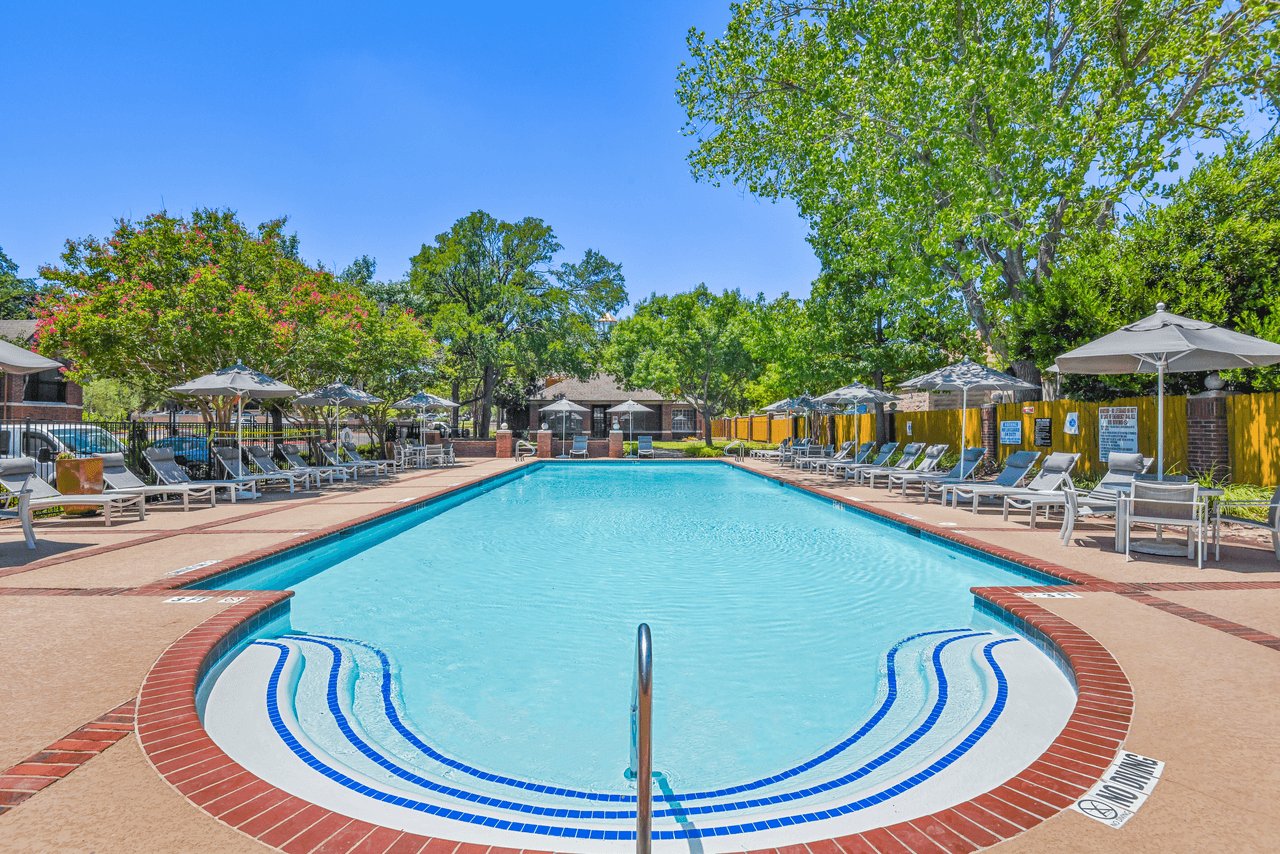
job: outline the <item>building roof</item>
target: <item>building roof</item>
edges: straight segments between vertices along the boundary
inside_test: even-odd
[[[1,319],[0,324],[0,337],[12,341],[30,342],[36,330],[37,321],[33,319]]]
[[[668,399],[659,393],[651,389],[624,390],[613,376],[601,373],[585,381],[569,378],[554,382],[529,399],[529,403],[550,403],[562,396],[572,401],[603,402],[622,402],[629,399],[637,401],[662,401]]]

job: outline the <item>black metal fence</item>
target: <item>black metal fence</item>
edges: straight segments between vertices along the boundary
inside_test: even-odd
[[[58,455],[68,453],[83,457],[99,453],[123,453],[127,464],[137,475],[152,483],[155,479],[141,452],[148,447],[167,447],[173,451],[177,462],[185,467],[194,479],[215,479],[219,474],[212,470],[213,456],[209,448],[216,446],[235,447],[237,443],[275,446],[280,443],[292,443],[305,446],[309,457],[317,453],[315,442],[331,437],[332,429],[322,424],[284,424],[280,430],[273,430],[269,423],[247,422],[240,426],[233,422],[214,423],[171,421],[156,422],[139,420],[117,421],[56,422],[26,419],[0,421],[0,457],[28,456],[37,459],[42,476],[48,476]],[[382,442],[363,429],[352,428],[354,442],[363,446],[374,445],[377,456],[381,456]]]

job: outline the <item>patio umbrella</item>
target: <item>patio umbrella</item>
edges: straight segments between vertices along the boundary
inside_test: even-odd
[[[0,340],[0,373],[22,375],[62,368],[62,364],[54,360],[50,359],[8,342]],[[7,419],[8,401],[6,393],[4,407],[4,414]],[[5,387],[0,381],[0,388]]]
[[[925,390],[962,392],[962,429],[959,448],[963,455],[965,447],[965,436],[967,424],[967,394],[971,391],[997,391],[1038,390],[1037,386],[971,361],[967,356],[960,362],[901,383],[901,387]]]
[[[1164,376],[1166,372],[1193,372],[1264,366],[1280,363],[1280,344],[1236,332],[1207,322],[1190,319],[1167,312],[1164,303],[1158,303],[1155,313],[1057,357],[1054,364],[1063,373],[1110,375],[1136,373],[1155,373],[1157,377],[1157,417],[1159,424],[1157,447],[1157,478],[1163,480],[1164,418]]]
[[[560,415],[562,420],[561,457],[566,456],[563,452],[565,421],[570,414],[578,414],[588,412],[588,409],[570,401],[566,398],[562,398],[545,407],[540,410],[541,413],[551,412]]]
[[[322,406],[333,405],[335,409],[335,430],[338,430],[340,410],[342,406],[357,407],[381,403],[382,399],[362,390],[345,384],[340,379],[327,385],[300,396],[293,401],[294,405],[309,406]]]
[[[817,400],[821,402],[833,405],[842,405],[849,407],[844,411],[855,415],[855,431],[854,444],[855,452],[859,445],[857,410],[859,404],[889,403],[902,399],[891,393],[877,389],[858,382],[854,382],[821,396]]]
[[[628,419],[628,442],[632,438],[634,414],[640,412],[649,413],[653,412],[653,410],[638,403],[633,400],[629,399],[627,401],[607,410],[610,413],[625,413],[633,416]]]
[[[196,396],[235,396],[237,404],[237,446],[242,446],[243,398],[273,398],[292,397],[298,393],[296,389],[255,370],[248,368],[238,361],[234,366],[224,368],[177,386],[171,387],[167,390],[177,394]]]
[[[459,408],[461,404],[425,391],[421,391],[394,403],[393,407],[399,409],[416,409],[422,417],[425,425],[425,412],[432,409],[450,409]]]

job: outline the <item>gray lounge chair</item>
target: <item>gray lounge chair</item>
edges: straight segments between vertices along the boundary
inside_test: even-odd
[[[328,477],[331,485],[335,476],[346,480],[349,473],[348,469],[338,466],[321,465],[317,466],[309,463],[301,456],[302,450],[301,446],[289,443],[281,444],[281,452],[289,466],[289,470],[309,471],[318,477],[323,476]]]
[[[24,488],[16,493],[6,493],[3,497],[11,502],[16,501],[16,505],[8,509],[0,509],[0,519],[15,519],[20,522],[28,549],[36,549],[36,541],[33,529],[33,518],[30,506],[31,489]]]
[[[228,481],[246,486],[251,483],[256,485],[283,484],[287,485],[291,494],[299,479],[297,475],[252,473],[244,465],[238,448],[214,445],[211,449],[220,466],[229,476]],[[305,489],[307,481],[304,477],[302,481]]]
[[[1096,487],[1087,494],[1080,494],[1068,478],[1063,485],[1064,494],[1070,487],[1073,501],[1064,501],[1065,512],[1060,537],[1067,546],[1077,518],[1115,516],[1118,511],[1118,501],[1130,488],[1135,479],[1140,479],[1154,462],[1154,458],[1144,457],[1138,453],[1110,452],[1108,459],[1108,470]],[[1039,503],[1043,506],[1057,506],[1042,499]]]
[[[588,456],[588,437],[580,434],[573,437],[573,445],[568,455],[572,458],[580,455],[585,460]]]
[[[1028,510],[1031,516],[1030,527],[1034,529],[1037,512],[1043,508],[1047,519],[1050,508],[1064,505],[1066,500],[1062,491],[1069,480],[1070,473],[1079,459],[1080,454],[1052,453],[1045,459],[1038,474],[1026,487],[1005,493],[1002,518],[1007,521],[1012,510]]]
[[[907,485],[920,485],[925,492],[926,503],[929,490],[939,491],[942,484],[962,483],[973,476],[985,455],[985,448],[978,446],[965,449],[962,453],[960,460],[950,472],[945,473],[935,472],[920,473],[912,471],[899,474],[891,474],[889,478],[889,490],[890,494],[895,483],[899,485],[901,494],[905,497]]]
[[[102,453],[94,455],[103,459],[103,471],[104,481],[110,490],[137,493],[147,496],[157,495],[166,498],[171,495],[181,496],[184,512],[190,511],[190,500],[192,496],[208,498],[211,506],[216,506],[215,490],[210,487],[194,487],[190,484],[170,484],[148,485],[139,478],[126,466],[123,453]]]
[[[150,447],[143,450],[144,458],[159,480],[168,486],[185,486],[190,488],[190,495],[194,497],[202,497],[207,489],[209,494],[216,496],[217,489],[225,489],[229,494],[232,504],[236,502],[238,491],[246,485],[235,481],[193,481],[183,467],[177,463],[172,449],[163,447]],[[248,484],[253,498],[257,497],[256,484]]]
[[[925,443],[909,443],[903,450],[902,455],[894,466],[868,467],[860,468],[852,474],[856,483],[874,488],[876,477],[887,477],[892,474],[913,470],[924,472],[933,471],[936,467],[938,461],[948,446],[944,445],[933,446],[927,450],[935,451],[932,459],[926,457],[919,468],[912,468],[926,449]]]
[[[28,512],[44,508],[85,505],[102,507],[105,525],[109,527],[112,522],[112,514],[133,506],[138,512],[139,520],[145,520],[145,496],[139,493],[125,492],[105,492],[101,494],[79,495],[64,495],[36,475],[36,459],[25,457],[0,459],[0,484],[9,492],[18,496],[19,506],[22,500],[20,493],[27,491]]]
[[[1023,488],[1023,482],[1040,456],[1040,452],[1032,451],[1018,451],[1006,458],[1004,468],[993,481],[980,483],[945,484],[939,492],[941,504],[946,505],[949,492],[952,506],[957,508],[959,499],[972,500],[972,513],[977,513],[980,500],[987,498],[999,498],[1009,491]]]
[[[816,461],[813,467],[816,472],[821,473],[836,464],[845,462],[858,463],[865,462],[866,458],[874,448],[874,442],[865,442],[855,450],[851,442],[842,447],[842,451],[832,458]]]
[[[851,474],[860,468],[884,466],[887,461],[896,451],[899,446],[898,442],[891,442],[882,446],[874,460],[869,463],[839,463],[828,466],[833,477],[843,472],[846,483]]]
[[[350,461],[361,464],[375,466],[375,474],[387,474],[392,466],[392,462],[387,460],[367,460],[362,457],[355,443],[351,442],[344,442],[342,445],[343,452],[346,453]]]
[[[750,451],[750,456],[754,458],[767,459],[776,459],[789,448],[792,442],[792,438],[784,438],[777,448],[771,449],[755,449]]]
[[[292,479],[294,484],[300,482],[304,490],[308,488],[310,481],[314,478],[317,490],[320,486],[320,474],[309,469],[294,468],[282,469],[276,464],[272,456],[271,449],[264,445],[251,445],[246,448],[251,463],[264,475],[275,475],[282,479],[287,478]],[[332,483],[332,472],[328,480]]]
[[[652,436],[640,436],[637,440],[637,447],[636,454],[637,458],[646,457],[654,460],[655,456],[652,440]]]
[[[1123,541],[1127,561],[1131,560],[1131,529],[1134,524],[1155,525],[1159,530],[1170,526],[1186,528],[1187,558],[1195,557],[1198,568],[1202,568],[1206,544],[1205,537],[1207,526],[1205,505],[1198,499],[1199,483],[1177,483],[1134,480],[1131,496],[1122,496],[1119,501],[1121,522],[1117,527],[1117,543]]]

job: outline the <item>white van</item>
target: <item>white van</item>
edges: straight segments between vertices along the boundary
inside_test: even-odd
[[[55,470],[54,461],[58,454],[69,452],[78,456],[89,456],[96,453],[122,453],[126,451],[125,445],[103,428],[90,422],[73,422],[51,423],[35,422],[28,424],[11,422],[0,425],[0,457],[30,456],[37,460],[37,473],[46,480],[52,481]]]

